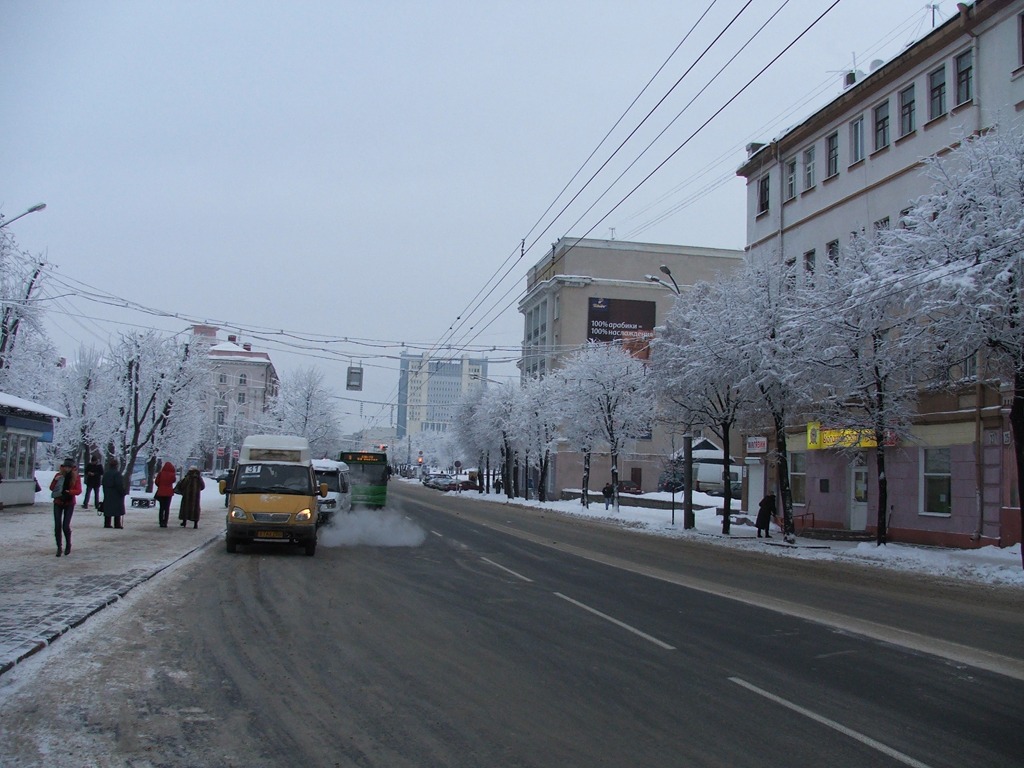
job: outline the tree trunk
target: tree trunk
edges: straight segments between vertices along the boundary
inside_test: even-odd
[[[729,535],[731,530],[731,502],[732,498],[731,481],[729,471],[731,467],[730,456],[729,425],[722,422],[723,452],[722,479],[723,479],[723,516],[722,531],[723,535]]]
[[[885,468],[885,451],[883,442],[884,436],[876,431],[877,446],[876,451],[876,465],[878,476],[878,503],[877,522],[876,545],[883,545],[887,543],[887,480]]]
[[[1019,498],[1024,487],[1024,369],[1018,368],[1014,374],[1014,388],[1013,399],[1009,415],[1010,424],[1014,439],[1014,454],[1016,465],[1018,497],[1018,504],[1020,504]],[[1024,532],[1024,503],[1020,506],[1021,528]],[[1024,568],[1024,545],[1021,549],[1022,561],[1022,568]]]
[[[793,504],[788,465],[788,447],[783,413],[774,412],[773,416],[775,427],[777,454],[777,483],[782,503],[784,540],[793,544],[795,540],[795,527],[793,515]]]
[[[591,470],[591,452],[587,449],[584,453],[583,464],[582,492],[581,503],[585,508],[589,508],[589,482]]]
[[[540,470],[538,484],[538,499],[542,502],[547,502],[547,496],[546,485],[550,459],[550,451],[545,449],[540,466]]]

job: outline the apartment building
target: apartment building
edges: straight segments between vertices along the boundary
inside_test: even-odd
[[[747,249],[753,259],[780,259],[811,278],[816,269],[839,256],[849,236],[897,226],[914,199],[930,190],[921,172],[921,159],[950,151],[964,136],[1015,123],[1024,105],[1024,0],[979,0],[973,4],[959,3],[956,15],[888,62],[874,62],[867,73],[847,72],[843,93],[788,132],[764,144],[752,144],[738,174],[746,179]],[[964,546],[981,543],[1008,545],[1020,540],[1019,506],[1005,405],[999,389],[968,380],[962,392],[922,397],[914,444],[897,446],[888,468],[890,540]],[[843,425],[808,426],[795,424],[789,441],[795,510],[808,525],[871,531],[878,514],[870,489],[877,487],[871,446],[851,456],[828,447],[828,432]],[[749,460],[764,463],[770,449]]]
[[[206,464],[215,470],[231,466],[237,457],[242,440],[257,429],[272,400],[278,393],[280,382],[276,369],[268,353],[254,350],[251,343],[240,341],[236,335],[228,335],[226,341],[218,339],[218,328],[207,325],[194,325],[193,339],[207,345],[207,353],[212,366],[211,396],[207,399],[206,414],[209,435],[207,442],[213,446]]]

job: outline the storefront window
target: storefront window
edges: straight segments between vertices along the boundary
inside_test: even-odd
[[[789,453],[789,459],[790,481],[792,500],[794,504],[806,504],[806,454],[802,453]]]
[[[924,513],[949,515],[951,511],[951,471],[950,450],[945,447],[935,449],[924,449],[923,473],[924,493]]]

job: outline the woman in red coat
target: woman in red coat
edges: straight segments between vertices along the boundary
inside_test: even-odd
[[[57,548],[56,557],[70,554],[71,546],[71,529],[70,524],[76,501],[76,497],[82,493],[81,479],[74,459],[65,459],[50,485],[51,494],[53,501],[54,531]],[[62,534],[64,546],[62,551]]]
[[[160,527],[167,527],[171,502],[173,498],[176,481],[176,471],[172,463],[168,461],[163,466],[158,473],[155,480],[156,489],[155,498],[159,505],[158,518]]]

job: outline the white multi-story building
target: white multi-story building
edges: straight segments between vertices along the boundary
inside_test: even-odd
[[[456,406],[471,389],[482,386],[487,379],[488,363],[487,358],[433,356],[428,352],[420,355],[402,354],[400,361],[397,425],[397,439],[401,440],[419,433],[444,433],[450,428]]]
[[[921,159],[950,151],[962,137],[1013,123],[1024,106],[1024,0],[980,0],[972,4],[958,3],[958,14],[886,63],[876,62],[869,73],[848,72],[845,92],[799,125],[767,143],[748,146],[748,159],[737,172],[747,180],[747,249],[753,259],[779,259],[810,275],[840,254],[851,233],[870,235],[876,229],[897,226],[914,199],[931,190],[921,171]],[[930,543],[1011,542],[1020,540],[1017,492],[1003,436],[1006,431],[999,392],[972,387],[968,393],[922,399],[916,446],[903,446],[887,474],[893,506],[889,532],[896,539]],[[817,525],[869,531],[877,513],[868,490],[875,486],[869,448],[851,460],[807,442],[807,429],[793,426],[791,470],[797,511],[813,514]]]
[[[236,335],[228,335],[226,342],[218,340],[216,327],[196,324],[193,328],[193,338],[208,346],[208,354],[212,367],[211,398],[207,400],[207,417],[210,428],[210,437],[214,445],[210,465],[214,468],[226,467],[232,464],[243,439],[257,429],[279,388],[279,377],[268,353],[252,349],[251,343],[239,341]]]

